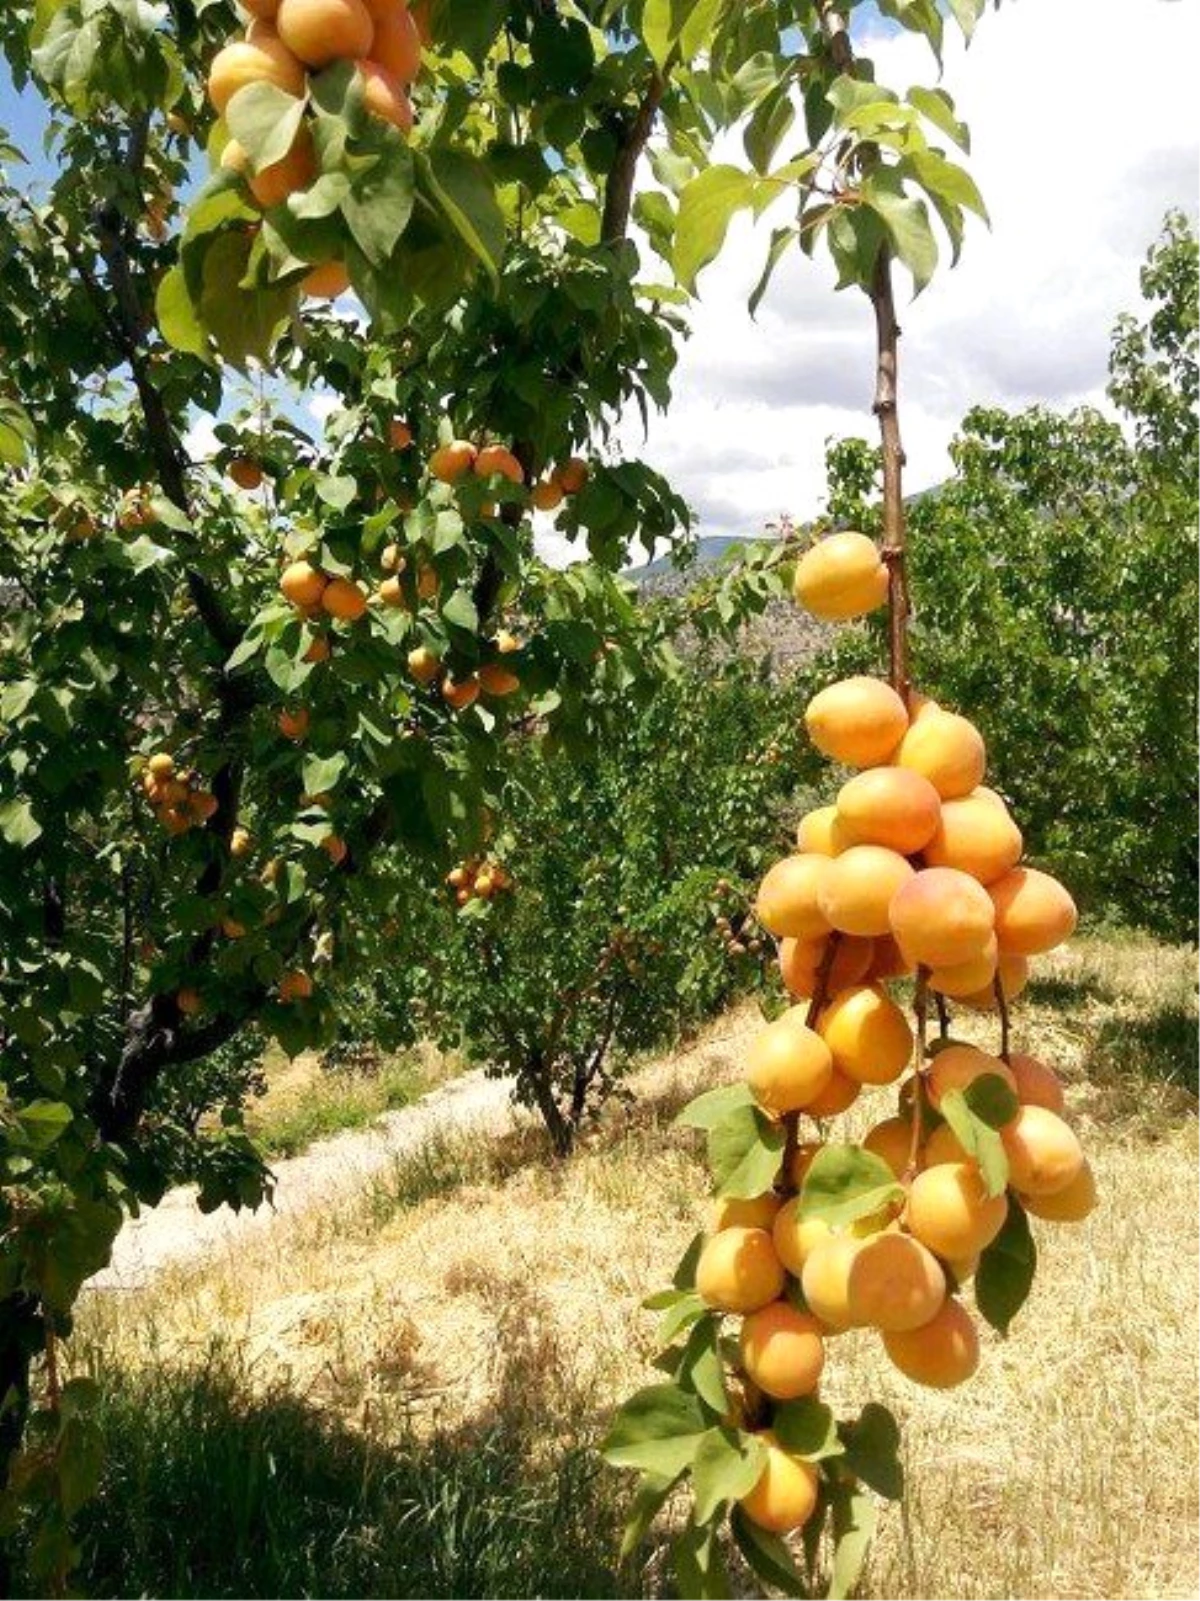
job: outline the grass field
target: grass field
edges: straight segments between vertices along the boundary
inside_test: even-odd
[[[705,1209],[705,1179],[691,1136],[670,1127],[674,1111],[696,1090],[733,1077],[755,1017],[746,1008],[720,1019],[693,1048],[642,1072],[635,1104],[616,1110],[570,1165],[551,1163],[532,1129],[497,1142],[447,1141],[409,1160],[336,1215],[316,1214],[227,1261],[160,1280],[147,1290],[90,1298],[81,1317],[75,1360],[103,1379],[112,1445],[103,1499],[85,1518],[82,1582],[92,1595],[586,1596],[672,1593],[658,1539],[620,1571],[613,1565],[628,1484],[599,1465],[591,1450],[616,1399],[647,1378],[653,1324],[637,1302],[662,1284]],[[1197,1208],[1195,971],[1190,953],[1131,941],[1082,941],[1051,960],[1019,1013],[1015,1043],[1055,1060],[1067,1078],[1070,1111],[1098,1170],[1103,1205],[1084,1225],[1037,1228],[1042,1261],[1036,1290],[1007,1341],[988,1339],[977,1379],[950,1395],[918,1390],[891,1371],[868,1334],[845,1335],[831,1346],[826,1398],[851,1407],[872,1396],[894,1407],[902,1423],[910,1494],[905,1509],[885,1506],[863,1593],[873,1597],[1190,1597],[1197,1584]],[[885,1090],[852,1113],[862,1127],[891,1108]]]

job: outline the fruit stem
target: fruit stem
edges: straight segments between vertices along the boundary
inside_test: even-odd
[[[815,975],[813,992],[805,1019],[806,1028],[813,1029],[828,998],[830,976],[842,936],[840,932],[834,930],[829,936]],[[788,1196],[796,1192],[790,1177],[792,1160],[799,1142],[799,1112],[790,1112],[784,1116],[785,1146],[777,1189]]]
[[[950,1017],[946,997],[940,992],[934,992],[935,1004],[938,1016],[939,1037],[944,1039],[949,1035]]]
[[[993,981],[993,992],[996,998],[1000,1022],[1001,1037],[1000,1056],[1007,1065],[1010,1061],[1010,1014],[1000,972],[996,971]]]
[[[911,1136],[908,1159],[902,1182],[907,1187],[916,1176],[924,1121],[924,1082],[922,1074],[926,1051],[927,1023],[928,969],[918,965],[914,997],[914,1011],[916,1022],[915,1059],[911,1116]]]
[[[898,413],[898,343],[900,331],[896,319],[889,250],[881,245],[868,294],[875,314],[877,342],[876,384],[873,410],[880,427],[883,480],[883,542],[880,553],[888,569],[889,653],[889,682],[907,705],[911,690],[908,643],[909,596],[906,567],[906,530],[901,473],[906,459],[901,440]]]

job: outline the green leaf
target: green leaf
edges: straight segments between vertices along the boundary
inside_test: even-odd
[[[658,67],[664,68],[673,55],[687,63],[711,42],[717,22],[727,0],[646,0],[642,16],[642,35],[646,46]]]
[[[19,467],[23,465],[36,441],[36,433],[30,416],[17,401],[6,395],[0,395],[0,463],[10,466]]]
[[[844,1144],[824,1146],[810,1164],[801,1189],[799,1211],[803,1218],[820,1217],[832,1227],[841,1227],[874,1213],[903,1198],[903,1188],[896,1180],[890,1167],[879,1157],[861,1147]]]
[[[967,42],[971,41],[977,23],[984,9],[987,0],[948,0],[949,10],[955,18]]]
[[[899,97],[891,90],[866,80],[843,74],[836,78],[826,92],[825,97],[832,108],[839,123],[849,114],[871,106],[895,105]]]
[[[676,1373],[677,1381],[686,1389],[695,1394],[718,1415],[723,1415],[729,1405],[724,1380],[724,1371],[719,1342],[719,1321],[714,1315],[705,1313],[695,1322],[690,1332]]]
[[[768,287],[777,265],[791,246],[800,236],[800,229],[794,226],[773,229],[771,241],[762,273],[749,299],[748,308],[750,315],[754,318]]]
[[[809,1589],[796,1566],[789,1548],[781,1537],[755,1524],[739,1507],[734,1507],[731,1518],[731,1528],[735,1541],[753,1572],[769,1586],[791,1597],[800,1598],[809,1595]]]
[[[707,1304],[695,1291],[676,1292],[680,1298],[665,1309],[659,1325],[657,1338],[661,1344],[669,1344],[679,1333],[705,1314],[708,1310]]]
[[[347,768],[347,755],[342,751],[328,757],[309,756],[305,758],[302,770],[302,780],[304,792],[310,795],[318,795],[334,788]]]
[[[956,117],[952,98],[943,90],[915,86],[909,89],[906,99],[914,108],[965,152],[970,150],[969,128]]]
[[[844,1601],[853,1594],[860,1580],[875,1526],[876,1518],[874,1503],[867,1492],[847,1482],[839,1481],[832,1486],[829,1497],[832,1513],[833,1554],[830,1583],[827,1595],[831,1601]]]
[[[24,799],[12,798],[0,804],[0,835],[11,845],[23,848],[35,843],[43,833],[42,827],[35,817],[30,802]]]
[[[772,1429],[782,1447],[794,1455],[813,1461],[842,1454],[845,1449],[839,1435],[835,1415],[829,1406],[810,1396],[775,1405],[772,1420]]]
[[[255,174],[283,159],[293,147],[304,113],[305,101],[287,93],[272,83],[261,81],[247,84],[233,95],[223,114],[231,135],[245,149]]]
[[[724,1085],[704,1093],[695,1098],[676,1115],[675,1125],[710,1130],[724,1120],[729,1114],[737,1109],[754,1105],[754,1099],[747,1083],[743,1080],[732,1084]]]
[[[743,144],[750,161],[759,173],[766,173],[769,169],[780,143],[794,122],[795,112],[791,94],[792,86],[790,79],[786,77],[759,103],[745,128]]]
[[[497,276],[506,244],[506,227],[485,166],[474,158],[456,150],[439,147],[428,152],[422,161],[428,185],[444,214],[456,232],[493,278]]]
[[[904,159],[913,174],[934,201],[944,201],[970,211],[986,223],[990,221],[984,201],[974,181],[965,169],[934,151],[916,151]]]
[[[1036,1272],[1037,1252],[1025,1210],[1011,1195],[1006,1221],[998,1236],[982,1253],[975,1277],[975,1300],[980,1313],[1002,1336],[1007,1333],[1013,1319],[1027,1298]]]
[[[672,1551],[679,1596],[702,1601],[725,1601],[732,1593],[720,1550],[717,1527],[714,1523],[702,1528],[690,1522],[675,1541]]]
[[[967,1153],[978,1165],[986,1192],[990,1197],[1004,1193],[1008,1179],[1008,1158],[997,1130],[973,1111],[962,1090],[956,1088],[947,1091],[941,1098],[939,1110]],[[1007,1090],[997,1075],[987,1075]]]
[[[1002,1129],[1016,1117],[1020,1108],[1020,1102],[1014,1090],[998,1073],[985,1073],[969,1083],[962,1092],[967,1105],[973,1114],[994,1130]]]
[[[655,1517],[666,1501],[678,1479],[646,1473],[640,1479],[625,1523],[619,1556],[622,1563],[632,1556],[648,1531]]]
[[[689,1467],[700,1440],[709,1427],[699,1398],[670,1383],[646,1387],[636,1393],[623,1405],[601,1447],[601,1455],[613,1466],[638,1469],[661,1477],[674,1478]]]
[[[735,1109],[720,1123],[711,1128],[708,1135],[708,1158],[718,1198],[753,1198],[771,1189],[778,1174],[786,1139],[784,1127],[774,1123],[755,1107],[744,1106]]]
[[[863,180],[860,191],[863,200],[880,218],[897,256],[913,275],[915,292],[919,293],[928,283],[936,267],[938,250],[924,201],[906,196],[895,168],[878,168]]]
[[[694,1516],[697,1523],[709,1523],[723,1503],[737,1501],[752,1490],[762,1473],[767,1455],[765,1443],[753,1435],[723,1426],[711,1428],[702,1439],[694,1456],[691,1469],[695,1496]]]
[[[864,1406],[857,1420],[840,1424],[840,1432],[845,1448],[844,1467],[886,1499],[899,1500],[903,1497],[904,1475],[899,1456],[900,1432],[893,1415],[882,1405],[871,1402]]]
[[[357,244],[369,262],[378,269],[386,266],[412,215],[415,195],[413,156],[397,133],[363,175],[356,179],[341,204],[341,212]]]
[[[675,233],[674,266],[679,282],[694,292],[697,273],[719,254],[733,216],[737,211],[756,205],[760,180],[731,165],[717,164],[705,169],[687,183],[681,193]]]
[[[70,1107],[63,1103],[44,1100],[39,1100],[30,1103],[18,1111],[17,1120],[28,1144],[36,1151],[45,1151],[57,1141],[74,1120]]]
[[[675,1270],[672,1282],[676,1289],[694,1289],[696,1268],[705,1240],[704,1232],[698,1232],[689,1243]]]

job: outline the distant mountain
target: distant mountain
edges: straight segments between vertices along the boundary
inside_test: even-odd
[[[647,585],[655,590],[661,588],[663,579],[672,586],[677,583],[683,588],[688,588],[709,569],[729,557],[731,553],[767,543],[763,536],[751,537],[714,535],[701,538],[694,547],[694,558],[686,567],[677,568],[668,555],[638,567],[627,569],[624,576],[641,586]]]

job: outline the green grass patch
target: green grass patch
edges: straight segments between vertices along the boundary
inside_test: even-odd
[[[424,1074],[415,1059],[405,1056],[384,1059],[377,1068],[367,1071],[315,1069],[305,1085],[277,1098],[269,1095],[246,1111],[247,1128],[267,1157],[286,1157],[296,1154],[318,1140],[343,1131],[364,1127],[386,1112],[408,1106],[428,1089]]]

